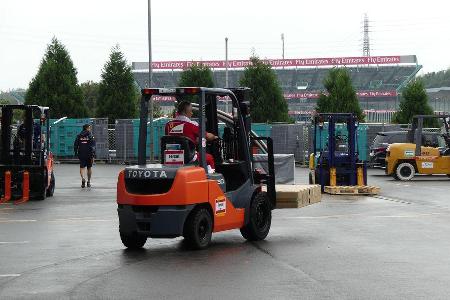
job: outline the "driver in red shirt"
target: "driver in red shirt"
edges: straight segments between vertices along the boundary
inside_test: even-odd
[[[165,127],[165,135],[173,135],[184,136],[188,138],[193,141],[196,146],[199,142],[199,127],[198,123],[190,119],[193,115],[191,102],[186,101],[182,101],[178,104],[177,111],[177,116],[173,120],[168,122]],[[213,169],[215,169],[215,164],[213,156],[210,154],[206,153],[206,161],[209,166]],[[216,140],[218,137],[211,133],[206,132],[206,140],[211,141]]]

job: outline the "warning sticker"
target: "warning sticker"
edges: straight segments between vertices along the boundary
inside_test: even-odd
[[[215,214],[218,215],[224,215],[226,212],[226,201],[225,197],[221,197],[215,200]]]
[[[164,153],[164,159],[165,157],[164,163],[167,165],[184,165],[184,150],[165,150]]]
[[[411,157],[415,156],[415,151],[413,150],[405,150],[404,152],[404,156],[407,157]]]
[[[422,162],[422,168],[426,169],[430,169],[434,167],[434,163],[432,162]]]

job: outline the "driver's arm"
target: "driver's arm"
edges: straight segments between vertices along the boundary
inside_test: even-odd
[[[211,133],[207,132],[206,133],[206,140],[209,141],[213,141],[217,139],[218,137]]]

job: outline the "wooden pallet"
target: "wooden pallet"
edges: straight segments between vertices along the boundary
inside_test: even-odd
[[[375,195],[379,193],[380,189],[379,187],[373,186],[325,186],[324,188],[324,192],[329,194],[344,195]]]

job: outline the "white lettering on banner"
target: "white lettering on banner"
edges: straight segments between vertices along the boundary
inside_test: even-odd
[[[160,64],[163,69],[165,68],[170,69],[184,69],[186,65],[186,63],[184,62],[161,62]]]
[[[348,65],[392,64],[400,64],[402,61],[402,56],[373,56],[371,57],[343,57],[321,58],[307,58],[303,59],[299,58],[293,59],[265,59],[263,61],[272,65],[272,67],[291,67],[314,66],[325,66]],[[154,62],[152,63],[153,69],[185,69],[190,67],[194,64],[202,64],[212,68],[225,68],[227,63],[223,60],[213,60],[211,61],[168,61]],[[251,64],[251,60],[228,60],[228,68],[243,68]],[[403,60],[408,62],[408,56]],[[148,65],[148,63],[142,63],[142,65]]]
[[[372,98],[389,97],[396,97],[397,93],[394,89],[389,91],[357,91],[357,96],[362,97]],[[318,99],[321,93],[317,92],[306,92],[304,93],[285,93],[284,96],[285,99]],[[172,96],[153,96],[153,100],[161,102],[172,101],[176,101],[176,98]],[[218,100],[231,100],[228,96],[224,97],[218,97]]]
[[[357,96],[362,97],[374,98],[381,97],[395,97],[398,93],[394,90],[390,91],[359,91],[357,92]],[[288,93],[284,94],[284,98],[287,99],[318,99],[321,93],[317,92],[305,92],[303,93]],[[323,93],[326,94],[328,93]]]

